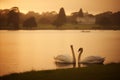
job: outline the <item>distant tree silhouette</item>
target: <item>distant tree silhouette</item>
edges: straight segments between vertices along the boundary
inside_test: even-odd
[[[13,29],[19,29],[19,8],[17,7],[12,7],[8,14],[8,24],[7,25],[11,27]]]
[[[57,16],[57,13],[54,11],[50,12],[43,12],[40,16],[38,23],[43,24],[52,24],[55,20]]]
[[[7,17],[8,19],[7,14],[9,13],[9,9],[3,9],[5,10],[0,10],[0,29],[5,29],[7,25]]]
[[[103,27],[103,29],[120,29],[120,11],[113,13],[109,11],[107,12],[106,12],[96,15],[96,24],[102,25]]]
[[[31,17],[27,19],[23,22],[23,27],[28,27],[29,28],[33,27],[37,27],[37,21],[36,23],[35,17]]]
[[[110,17],[112,16],[112,12],[106,12],[96,15],[96,24],[97,24],[104,26],[109,26],[111,25],[111,18]],[[107,27],[103,27],[105,28]]]
[[[111,21],[112,19],[112,25],[115,25],[120,26],[120,11],[117,12],[112,14]]]
[[[20,24],[24,24],[23,23],[27,18],[25,14],[21,12],[20,11],[19,18],[20,19],[19,22]]]
[[[27,11],[29,12],[25,15],[26,17],[26,19],[32,16],[35,17],[36,22],[38,22],[40,17],[42,16],[37,12],[33,11]]]
[[[79,18],[80,17],[84,17],[82,8],[81,8],[78,13]]]
[[[101,17],[101,20],[99,22],[100,25],[108,26],[111,25],[111,22],[109,18],[107,17]]]
[[[57,26],[61,26],[66,23],[67,19],[66,20],[66,15],[64,9],[65,8],[61,8],[58,15],[56,20],[54,21],[53,25]]]
[[[39,23],[44,24],[50,24],[51,22],[48,18],[44,17],[42,18],[40,18]]]

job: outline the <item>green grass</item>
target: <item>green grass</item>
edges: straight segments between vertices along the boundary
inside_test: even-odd
[[[51,70],[35,71],[34,70],[32,71],[20,73],[15,73],[8,75],[7,75],[0,77],[0,80],[120,80],[120,62],[119,64],[115,64],[103,65],[98,65],[86,67],[80,68],[75,68],[63,69]]]

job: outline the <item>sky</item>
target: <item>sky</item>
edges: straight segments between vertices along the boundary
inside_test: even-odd
[[[15,6],[19,7],[19,10],[24,13],[27,13],[29,11],[33,11],[41,13],[44,12],[50,11],[54,11],[59,12],[59,9],[62,7],[64,7],[66,14],[72,14],[70,13],[79,11],[80,8],[84,9],[83,10],[83,12],[88,12],[92,14],[103,13],[101,12],[110,11],[115,12],[120,11],[120,0],[0,0],[0,9],[10,9],[10,8]]]

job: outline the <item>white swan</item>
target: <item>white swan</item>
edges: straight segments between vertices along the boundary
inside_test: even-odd
[[[81,57],[82,51],[83,53],[83,48],[79,48],[78,52],[79,52],[78,60],[78,64],[103,64],[103,63],[105,59],[106,58],[104,58],[97,56],[89,56],[82,60],[80,59]]]
[[[79,48],[78,53],[79,51],[78,60],[78,64],[103,64],[103,63],[105,59],[106,58],[104,58],[97,56],[89,56],[82,60],[80,59],[81,57],[82,52],[83,54],[83,48]],[[75,55],[73,48],[73,45],[69,46],[71,47],[73,59],[71,59],[71,57],[67,55],[58,55],[58,56],[54,58],[56,63],[65,64],[76,64],[76,60]]]
[[[58,55],[58,56],[54,58],[56,63],[71,64],[76,64],[76,60],[75,55],[73,48],[73,45],[69,46],[71,47],[73,59],[70,58],[72,57],[65,55]]]

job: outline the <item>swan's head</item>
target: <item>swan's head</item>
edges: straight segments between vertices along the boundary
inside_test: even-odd
[[[83,48],[79,48],[78,51],[81,55],[83,51]]]

